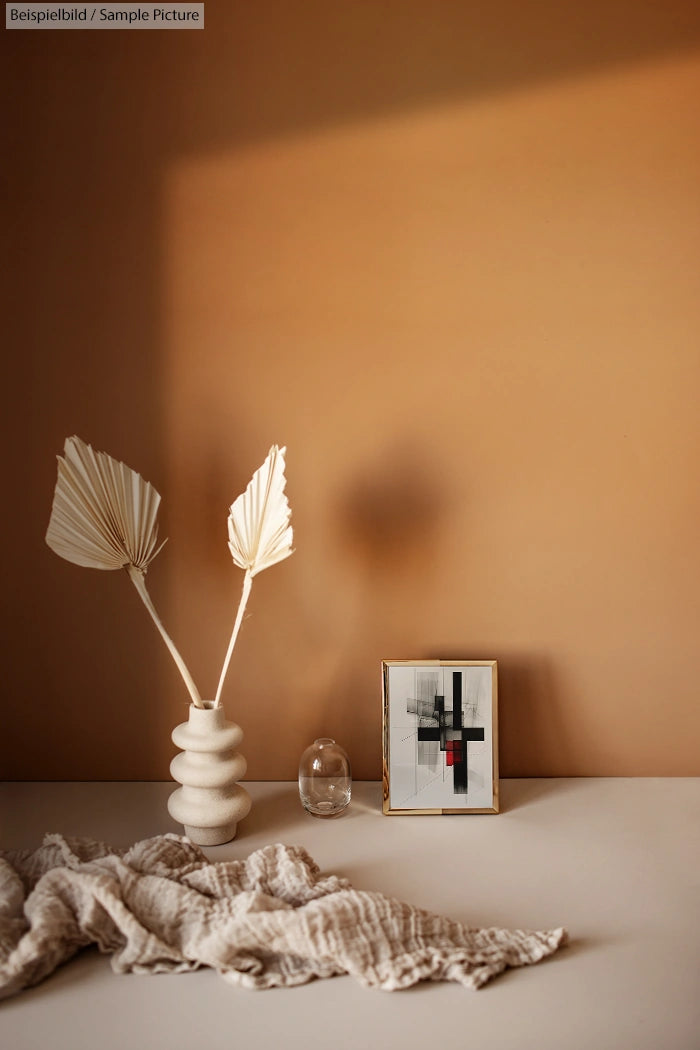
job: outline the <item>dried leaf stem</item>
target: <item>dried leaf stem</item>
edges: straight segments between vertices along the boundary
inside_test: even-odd
[[[182,658],[165,628],[154,606],[146,587],[144,574],[133,565],[127,565],[126,570],[137,591],[165,642],[178,668],[190,694],[193,704],[198,707],[203,708],[204,704],[192,677]]]
[[[233,629],[221,673],[214,702],[215,707],[220,706],[222,693],[224,682],[228,669],[235,644],[240,628],[252,585],[252,575],[250,569],[245,572],[241,597]]]

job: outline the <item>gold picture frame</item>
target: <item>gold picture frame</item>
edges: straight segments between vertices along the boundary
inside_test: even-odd
[[[481,660],[445,661],[437,660],[415,661],[386,660],[382,662],[383,727],[383,811],[385,815],[491,814],[499,812],[498,740],[498,688],[497,661]]]

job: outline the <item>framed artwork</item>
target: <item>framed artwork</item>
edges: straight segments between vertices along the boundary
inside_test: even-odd
[[[497,813],[499,809],[497,723],[497,661],[383,661],[383,812],[388,815],[419,814]]]

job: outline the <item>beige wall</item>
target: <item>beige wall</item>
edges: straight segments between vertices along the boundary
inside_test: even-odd
[[[291,778],[303,747],[321,733],[345,743],[359,779],[380,776],[381,658],[486,658],[500,661],[501,773],[508,775],[664,775],[700,773],[700,485],[700,295],[700,16],[691,3],[538,4],[527,19],[519,4],[349,3],[207,3],[205,33],[5,33],[10,105],[8,340],[5,420],[10,496],[5,516],[4,700],[0,768],[5,778],[164,778],[172,751],[168,732],[186,713],[187,694],[125,576],[83,570],[58,560],[43,544],[55,475],[54,455],[72,432],[131,464],[160,489],[167,546],[148,573],[153,597],[205,694],[214,692],[242,581],[226,549],[226,510],[273,442],[286,443],[296,552],[257,580],[226,688],[226,711],[243,726],[251,778]]]

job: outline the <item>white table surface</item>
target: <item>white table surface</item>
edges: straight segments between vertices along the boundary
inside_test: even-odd
[[[427,984],[398,994],[366,990],[346,976],[298,987],[257,992],[235,989],[212,971],[158,976],[113,975],[107,958],[89,948],[38,986],[0,1004],[1,1050],[125,1050],[158,1050],[283,1047],[287,1050],[336,1050],[412,1048],[500,1050],[700,1050],[700,779],[592,779],[509,780],[501,783],[502,813],[494,816],[382,816],[380,784],[355,783],[351,806],[339,820],[318,821],[301,810],[295,783],[246,784],[255,802],[234,843],[205,850],[210,859],[240,859],[260,846],[277,841],[305,846],[323,870],[347,876],[358,889],[377,890],[473,925],[537,928],[568,927],[572,943],[546,962],[506,972],[477,993],[450,984]],[[36,847],[46,831],[86,836],[121,845],[177,828],[165,810],[171,783],[9,783],[0,785],[0,845],[5,849]]]

